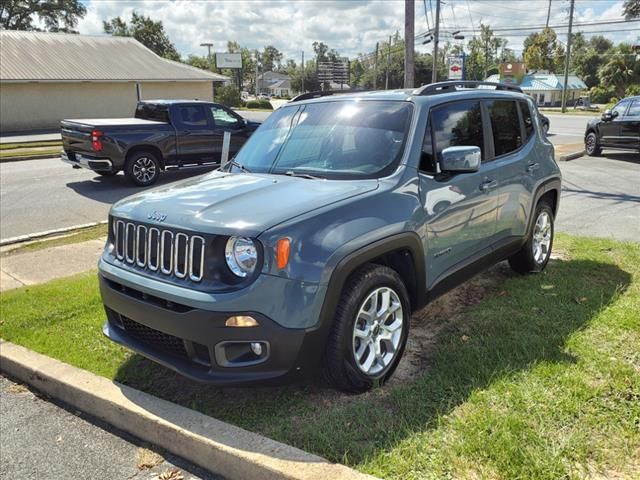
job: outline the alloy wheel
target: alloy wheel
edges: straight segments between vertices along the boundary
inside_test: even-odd
[[[361,304],[354,324],[352,342],[353,355],[358,368],[367,375],[375,375],[386,369],[394,360],[400,348],[404,324],[402,304],[398,295],[394,290],[388,287],[379,287],[372,291]]]
[[[551,218],[548,212],[542,210],[537,219],[534,228],[532,246],[533,256],[536,263],[541,264],[545,261],[550,252],[550,248],[552,237],[552,223]]]
[[[134,177],[141,183],[148,183],[156,176],[157,170],[156,166],[153,160],[148,157],[139,157],[135,162],[132,169]]]

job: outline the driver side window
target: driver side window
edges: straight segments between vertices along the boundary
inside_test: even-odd
[[[630,101],[626,100],[624,100],[620,102],[612,109],[612,113],[617,111],[618,117],[618,118],[624,116],[626,112],[627,108],[630,103]]]

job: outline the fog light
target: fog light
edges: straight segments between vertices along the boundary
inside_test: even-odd
[[[253,317],[249,316],[232,316],[227,319],[224,326],[231,327],[255,327],[259,325],[259,323]]]
[[[252,352],[257,356],[261,356],[262,354],[263,349],[261,343],[257,342],[252,342],[250,345]]]

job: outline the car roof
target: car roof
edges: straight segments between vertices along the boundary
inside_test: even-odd
[[[147,99],[145,100],[141,100],[137,103],[145,103],[164,104],[168,105],[182,103],[191,103],[191,104],[195,103],[210,104],[214,102],[200,100],[196,99]]]

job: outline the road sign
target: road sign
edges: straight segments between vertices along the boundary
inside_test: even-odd
[[[318,81],[323,82],[333,82],[342,84],[349,82],[349,73],[350,71],[348,58],[341,58],[334,61],[321,61],[317,62],[317,71]]]
[[[240,53],[216,53],[216,68],[223,68],[242,69],[242,59]]]
[[[464,79],[464,56],[451,56],[447,58],[448,62],[448,80],[460,80]]]

